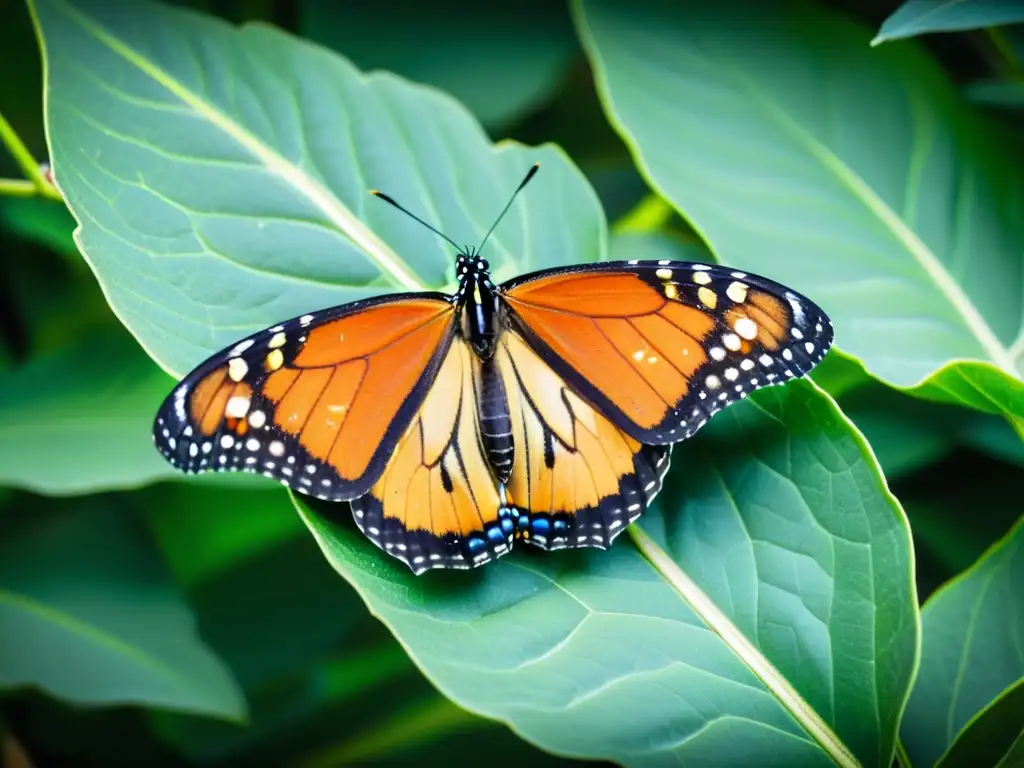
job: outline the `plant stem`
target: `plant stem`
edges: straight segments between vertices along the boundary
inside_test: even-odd
[[[0,138],[7,147],[37,194],[56,200],[62,200],[60,193],[45,177],[38,163],[4,116],[0,112]],[[17,188],[5,185],[0,191],[9,194],[15,194],[25,196],[24,192]]]
[[[38,191],[35,184],[30,181],[22,179],[0,179],[0,196],[21,197],[33,197],[37,195]]]
[[[1024,81],[1024,68],[1018,60],[1012,45],[1004,32],[1001,28],[989,27],[985,31],[992,45],[998,54],[1006,77],[1013,81],[1019,82]]]

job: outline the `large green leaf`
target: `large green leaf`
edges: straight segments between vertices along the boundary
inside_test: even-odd
[[[295,538],[305,537],[305,529],[292,513],[285,490],[274,484],[259,483],[259,488],[249,489],[199,486],[192,483],[160,483],[139,492],[133,497],[145,515],[166,561],[178,584],[189,590],[256,559]]]
[[[489,242],[487,253],[500,280],[535,267],[603,258],[605,229],[597,200],[574,166],[555,148],[493,147],[465,108],[434,89],[412,85],[384,72],[365,76],[341,57],[261,24],[236,28],[194,13],[143,2],[41,0],[33,3],[47,65],[46,113],[55,178],[80,226],[75,235],[115,311],[155,359],[177,374],[244,334],[286,318],[393,288],[439,287],[454,276],[452,249],[414,222],[366,193],[370,187],[383,189],[463,243],[478,242],[532,162],[543,161],[544,170]]]
[[[199,763],[266,764],[291,761],[296,753],[320,758],[388,753],[408,745],[463,736],[467,729],[482,731],[481,739],[504,739],[503,749],[515,748],[513,738],[495,725],[446,703],[419,674],[399,645],[367,614],[354,591],[344,587],[325,560],[282,491],[240,493],[217,489],[201,489],[178,483],[154,487],[139,494],[176,577],[186,583],[203,636],[245,689],[251,710],[245,726],[172,713],[158,713],[150,719],[161,738],[176,751]],[[516,753],[535,760],[537,753],[521,742]],[[399,741],[386,750],[381,741]]]
[[[127,511],[99,501],[81,501],[56,513],[40,508],[25,510],[26,518],[16,526],[8,520],[0,548],[0,687],[35,686],[58,698],[82,704],[105,705],[132,703],[234,719],[245,716],[245,701],[229,673],[196,635],[193,616],[163,568],[158,552]]]
[[[936,592],[927,602],[922,612],[923,642],[920,668],[900,731],[900,740],[914,766],[931,766],[966,733],[973,720],[986,717],[985,712],[1008,689],[1024,680],[1024,610],[1020,597],[1020,588],[1024,581],[1024,521],[1023,517],[1010,534],[991,548],[968,570]],[[1016,722],[1011,720],[1008,725],[1020,731],[1020,709],[1016,709]],[[1002,723],[1009,713],[1002,711],[995,713]]]
[[[79,254],[72,237],[74,222],[66,208],[53,201],[41,198],[0,198],[0,227],[25,239],[43,245],[76,263],[81,263]]]
[[[970,722],[958,736],[956,741],[937,763],[937,768],[975,768],[979,766],[993,766],[997,768],[1010,768],[1024,764],[1024,718],[1021,714],[1024,710],[1024,680],[1020,680],[1003,693]]]
[[[460,99],[483,123],[499,125],[527,113],[552,95],[574,54],[578,52],[566,6],[546,0],[522,0],[500,3],[482,3],[471,0],[448,0],[425,3],[415,0],[392,0],[385,15],[375,5],[361,1],[325,3],[318,0],[306,0],[300,4],[299,32],[305,37],[336,49],[363,70],[385,69],[415,81],[433,85]]]
[[[561,754],[609,759],[631,765],[702,762],[743,766],[768,753],[784,765],[845,764],[889,766],[898,723],[914,669],[917,639],[916,607],[908,529],[864,442],[829,399],[811,384],[802,382],[763,392],[721,414],[703,433],[676,449],[670,484],[657,507],[631,530],[637,545],[621,539],[608,552],[536,554],[518,551],[477,573],[433,573],[417,578],[375,549],[353,529],[345,507],[298,505],[330,561],[396,635],[430,679],[461,706],[504,721],[532,742]]]
[[[834,15],[800,5],[759,2],[675,3],[641,0],[626,5],[602,0],[581,0],[574,8],[609,116],[630,145],[649,182],[692,222],[721,261],[775,277],[811,295],[833,316],[839,347],[863,360],[870,373],[923,397],[1024,418],[1024,385],[1019,378],[1024,300],[1019,289],[1024,229],[1021,153],[1012,151],[1013,141],[972,114],[934,63],[914,43],[871,51],[867,31]]]
[[[1011,464],[1024,465],[1024,445],[1005,420],[986,414],[912,398],[869,379],[866,384],[842,395],[838,401],[844,412],[865,435],[889,481],[927,467],[942,459],[957,448],[968,448]],[[958,482],[956,487],[970,489],[979,479],[973,474],[970,479]],[[973,561],[981,551],[974,553],[965,565]],[[823,384],[816,375],[816,383]]]
[[[1024,3],[1017,0],[907,0],[891,15],[885,20],[872,44],[935,32],[954,32],[1024,22]]]
[[[0,387],[6,395],[0,401],[0,483],[49,495],[68,495],[138,487],[163,479],[182,478],[154,449],[151,432],[154,413],[175,382],[149,360],[120,327],[96,331],[90,336],[0,375]],[[261,485],[255,477],[207,475],[189,480],[198,485],[219,485],[242,488]]]
[[[204,638],[229,667],[245,691],[252,713],[244,726],[173,714],[161,714],[154,721],[163,738],[194,761],[241,761],[244,755],[261,755],[260,763],[284,762],[285,755],[270,755],[290,733],[304,734],[314,743],[338,736],[341,731],[362,726],[381,714],[381,702],[369,698],[396,679],[410,679],[417,694],[429,693],[403,652],[363,610],[356,595],[339,580],[308,535],[282,491],[240,494],[233,502],[222,492],[180,486],[170,499],[156,501],[165,508],[155,517],[163,546],[173,561],[186,566],[190,597]],[[185,501],[201,515],[190,512],[177,521],[171,511]],[[184,559],[195,548],[205,565],[201,573]],[[343,714],[347,708],[366,710],[362,718]],[[260,530],[254,538],[249,530],[237,530],[232,541],[228,527]],[[189,547],[189,537],[198,544]]]
[[[0,483],[52,494],[74,494],[106,489],[133,487],[176,474],[154,448],[150,432],[154,411],[175,383],[149,360],[121,329],[114,332],[96,335],[90,341],[77,343],[4,374],[1,385],[5,395],[0,401]]]

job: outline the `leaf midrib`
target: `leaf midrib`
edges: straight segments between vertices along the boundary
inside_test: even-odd
[[[714,602],[640,526],[632,525],[627,529],[636,547],[669,584],[691,608],[722,640],[765,686],[784,708],[802,726],[837,765],[849,768],[859,768],[860,763],[838,736],[770,661],[757,649]]]
[[[765,96],[751,79],[740,68],[732,68],[734,73],[768,116],[793,137],[796,142],[829,173],[835,178],[882,223],[925,272],[963,321],[967,328],[989,356],[993,363],[1011,375],[1016,376],[1014,361],[1008,349],[994,333],[988,323],[939,258],[883,199],[848,165],[794,120],[788,113]]]
[[[281,178],[321,211],[344,234],[358,246],[387,274],[400,286],[410,291],[424,291],[424,283],[392,249],[361,221],[329,190],[273,149],[265,144],[233,119],[203,99],[150,60],[106,31],[87,16],[63,0],[52,0],[70,19],[101,44],[127,61],[164,88],[262,162],[267,169]]]

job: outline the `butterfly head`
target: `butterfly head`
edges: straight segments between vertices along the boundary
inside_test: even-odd
[[[460,326],[463,334],[481,360],[492,357],[502,324],[502,305],[495,286],[489,278],[490,263],[479,255],[482,249],[518,194],[534,176],[539,168],[539,162],[531,167],[477,247],[468,246],[460,247],[449,237],[436,228],[397,203],[394,199],[376,190],[370,190],[372,194],[406,214],[439,236],[457,249],[456,274],[459,284],[456,293],[450,297],[452,302],[457,304],[460,315]]]
[[[493,353],[501,325],[501,307],[496,288],[489,276],[489,263],[470,247],[459,253],[456,263],[456,274],[459,281],[459,286],[454,297],[460,311],[460,326],[464,337],[481,359],[489,359]]]

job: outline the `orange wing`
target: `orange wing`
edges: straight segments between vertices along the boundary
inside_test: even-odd
[[[658,491],[669,464],[670,446],[643,446],[585,401],[514,331],[504,334],[495,356],[507,394],[516,454],[507,489],[507,503],[512,507],[519,537],[541,548],[592,547],[605,548],[631,522],[641,515]]]
[[[540,272],[503,284],[501,291],[516,328],[553,369],[632,437],[647,444],[668,444],[688,438],[720,408],[754,390],[808,372],[821,359],[832,343],[832,327],[827,317],[812,301],[771,280],[717,266],[664,261],[660,262],[616,262]]]
[[[480,361],[461,337],[453,342],[425,399],[409,423],[382,475],[366,495],[351,502],[357,525],[373,542],[411,567],[417,574],[430,568],[472,568],[510,551],[513,529],[510,510],[503,506],[498,488],[484,452],[480,426],[477,380],[480,374]]]
[[[351,499],[364,493],[377,480],[391,452],[423,400],[453,337],[455,309],[443,294],[430,293],[379,297],[303,316],[260,332],[211,357],[183,380],[162,405],[153,428],[157,446],[172,464],[188,472],[239,470],[271,476],[301,492],[332,500]]]

